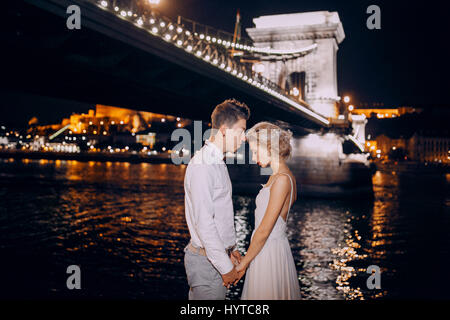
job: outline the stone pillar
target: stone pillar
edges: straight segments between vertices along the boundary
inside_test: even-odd
[[[356,139],[358,141],[363,145],[364,145],[366,141],[365,134],[365,127],[368,121],[365,115],[364,114],[360,115],[351,114],[353,115],[351,115],[352,129],[353,129],[352,133]]]
[[[346,37],[337,12],[318,11],[312,12],[264,16],[253,19],[255,28],[247,28],[247,32],[254,42],[255,47],[269,47],[275,49],[284,49],[299,50],[317,43],[317,48],[307,55],[287,61],[275,61],[271,60],[263,61],[264,67],[264,76],[284,87],[286,80],[292,72],[305,72],[306,90],[305,101],[317,112],[327,117],[337,118],[338,112],[337,104],[339,100],[337,82],[336,57],[339,43]]]

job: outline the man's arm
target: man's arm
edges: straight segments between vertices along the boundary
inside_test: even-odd
[[[214,182],[214,173],[211,167],[206,164],[196,164],[192,166],[191,178],[189,182],[196,230],[205,249],[207,257],[218,271],[223,275],[228,273],[233,270],[233,264],[225,251],[225,247],[220,237],[213,218],[215,213],[213,204]]]

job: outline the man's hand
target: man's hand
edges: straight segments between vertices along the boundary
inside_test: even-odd
[[[230,258],[233,264],[233,265],[237,266],[241,261],[242,258],[240,252],[237,250],[233,251],[230,255]]]
[[[223,285],[227,287],[227,288],[231,287],[229,286],[237,281],[235,280],[239,280],[239,276],[234,266],[233,268],[229,273],[225,274],[222,275],[223,283]]]

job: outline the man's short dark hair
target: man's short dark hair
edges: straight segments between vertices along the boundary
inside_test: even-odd
[[[223,125],[231,126],[239,120],[242,119],[248,120],[250,116],[250,110],[246,104],[238,101],[234,99],[228,99],[216,106],[211,116],[211,123],[213,129],[219,129]]]

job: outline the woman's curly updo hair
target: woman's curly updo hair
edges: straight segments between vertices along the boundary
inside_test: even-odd
[[[278,152],[279,156],[283,159],[287,159],[290,157],[292,150],[291,144],[292,132],[289,130],[285,130],[276,125],[269,122],[259,122],[247,131],[246,137],[249,142],[253,141],[260,145],[266,146],[270,156],[274,152]]]

